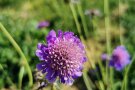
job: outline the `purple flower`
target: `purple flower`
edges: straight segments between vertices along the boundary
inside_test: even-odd
[[[112,55],[111,58],[109,65],[114,67],[115,69],[119,71],[123,69],[126,65],[130,63],[130,56],[125,47],[123,46],[117,46],[115,50],[114,50]]]
[[[46,38],[47,40],[47,45],[40,43],[37,46],[36,55],[38,56],[41,61],[41,63],[37,64],[37,69],[41,71],[43,72],[41,73],[46,73],[46,79],[51,83],[55,82],[56,78],[58,77],[61,83],[66,83],[64,84],[72,85],[74,79],[82,75],[83,63],[86,62],[86,57],[84,47],[79,38],[75,37],[73,32],[63,32],[60,30],[59,29],[57,37],[56,34],[54,30],[51,30]]]
[[[40,29],[46,27],[47,27],[51,24],[47,21],[41,21],[43,22],[39,22],[37,28]]]
[[[102,61],[109,60],[109,56],[105,53],[101,55],[101,59],[104,60]]]

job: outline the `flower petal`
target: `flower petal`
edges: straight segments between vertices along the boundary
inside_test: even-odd
[[[43,55],[42,51],[38,49],[36,51],[36,56],[40,57],[41,56]]]
[[[70,78],[68,78],[65,83],[71,86],[73,84],[74,80]]]
[[[42,69],[46,68],[46,64],[47,63],[43,62],[36,65],[36,66],[38,70],[44,70]]]
[[[45,44],[39,43],[38,42],[37,49],[41,49],[47,46],[43,45]]]
[[[46,75],[46,79],[47,79],[49,83],[53,83],[56,79],[57,75],[57,73],[50,69],[49,73],[47,70],[48,73]]]
[[[58,30],[58,37],[61,38],[63,37],[63,32],[60,30]]]
[[[56,32],[53,30],[51,30],[46,38],[48,39],[46,40],[50,40],[52,37],[56,37]]]

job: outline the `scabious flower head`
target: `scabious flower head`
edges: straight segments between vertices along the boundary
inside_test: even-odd
[[[43,27],[47,27],[51,24],[47,21],[41,21],[43,22],[39,22],[37,26],[38,29],[45,28]]]
[[[117,46],[116,49],[114,49],[113,53],[110,60],[110,64],[109,65],[114,67],[115,69],[119,71],[123,69],[126,65],[130,63],[130,56],[125,47],[123,46]]]
[[[51,30],[46,38],[47,40],[47,44],[45,45],[41,43],[40,42],[37,46],[36,54],[39,58],[41,61],[41,63],[37,64],[37,69],[41,71],[46,74],[46,79],[51,83],[55,82],[56,78],[59,78],[60,82],[65,84],[72,85],[74,79],[82,75],[82,70],[83,64],[86,60],[86,57],[84,47],[79,38],[75,37],[73,32],[63,32],[60,30],[59,29],[57,37],[56,34],[54,30]]]

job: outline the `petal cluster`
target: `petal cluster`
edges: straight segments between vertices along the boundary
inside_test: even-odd
[[[110,64],[109,65],[114,67],[115,69],[119,71],[123,69],[126,65],[130,63],[130,56],[125,47],[123,46],[117,46],[116,49],[114,49],[113,53],[110,60]]]
[[[58,35],[55,34],[57,33],[53,30],[51,30],[46,38],[47,39],[47,43],[46,45],[41,43],[40,42],[37,46],[36,54],[39,58],[41,61],[41,63],[37,64],[37,69],[41,71],[42,71],[42,73],[46,74],[46,79],[51,83],[52,83],[57,79],[55,78],[59,78],[60,82],[63,83],[70,85],[73,83],[74,79],[82,75],[82,72],[83,64],[86,60],[85,50],[84,49],[84,45],[83,45],[78,37],[74,36],[74,33],[72,32],[63,32],[60,30],[58,31]]]
[[[51,24],[47,21],[41,21],[43,22],[39,22],[37,26],[38,29],[45,28],[43,27],[47,27]]]

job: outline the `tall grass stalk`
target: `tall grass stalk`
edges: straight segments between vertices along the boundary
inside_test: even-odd
[[[74,18],[77,29],[78,32],[81,39],[82,41],[83,39],[83,37],[81,33],[81,28],[79,22],[77,18],[77,14],[75,9],[73,3],[69,3],[71,11],[72,11],[73,17]]]
[[[0,29],[3,33],[8,39],[12,44],[16,50],[22,58],[24,61],[24,63],[27,73],[28,71],[29,83],[30,88],[33,84],[33,79],[32,72],[29,65],[27,60],[24,54],[21,49],[17,43],[13,38],[2,24],[1,22],[0,25]]]
[[[135,52],[133,56],[133,57],[131,61],[131,62],[127,68],[125,72],[124,77],[122,84],[121,90],[129,90],[127,86],[128,82],[128,75],[132,65],[133,65],[133,62],[135,62]]]
[[[104,7],[105,21],[105,25],[106,33],[106,37],[107,51],[108,55],[112,54],[111,53],[111,43],[110,30],[110,24],[109,11],[109,0],[104,0]],[[111,84],[111,89],[113,90],[113,70],[114,69],[110,68],[110,79],[111,83],[110,86]],[[106,61],[106,84],[108,84],[109,75],[108,68],[108,61]]]
[[[24,75],[24,67],[23,65],[20,69],[19,76],[19,80],[18,78],[19,82],[18,80],[18,86],[20,90],[21,90],[23,77]]]
[[[120,37],[120,44],[123,45],[123,39],[122,32],[121,23],[121,19],[119,19],[119,25]],[[121,0],[119,0],[119,14],[121,9],[120,3],[121,4],[122,3]]]
[[[88,35],[88,30],[86,22],[84,15],[84,13],[82,9],[81,2],[77,4],[77,7],[81,18],[84,30],[86,37],[87,39]]]
[[[92,19],[91,23],[92,21],[93,31],[94,35],[97,37],[96,29],[97,29],[96,23],[96,19],[93,15]]]
[[[85,69],[83,72],[83,77],[85,84],[87,88],[87,90],[92,90],[91,86],[90,81],[88,78],[87,71]]]
[[[105,76],[106,72],[105,74],[105,67],[104,69],[103,65],[100,60],[98,60],[98,64],[100,69],[102,73],[101,72],[102,79],[103,81],[101,82],[105,82],[105,78],[106,80]],[[104,88],[105,88],[105,87],[104,86]],[[104,89],[103,88],[103,90],[104,90]]]

